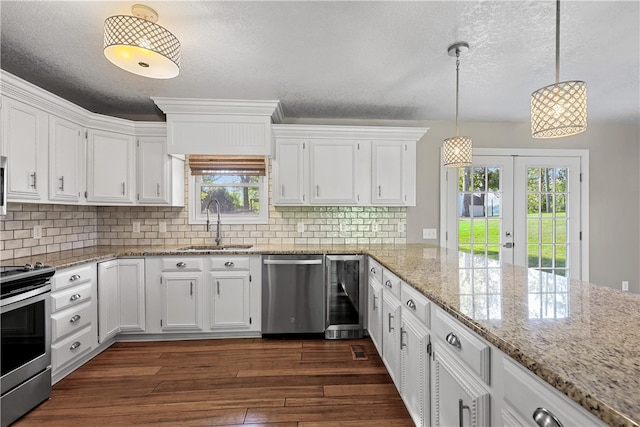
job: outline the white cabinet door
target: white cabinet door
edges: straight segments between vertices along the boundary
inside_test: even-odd
[[[382,305],[383,316],[382,321],[382,333],[383,361],[396,387],[401,391],[400,372],[401,367],[400,352],[400,338],[401,316],[401,306],[399,300],[386,290],[383,292]]]
[[[210,272],[210,282],[210,320],[212,329],[246,329],[250,328],[250,315],[251,311],[250,298],[250,276],[249,271],[232,271],[228,272]]]
[[[119,321],[120,331],[125,332],[130,331],[141,332],[145,331],[145,278],[144,259],[131,259],[128,258],[119,260],[118,276],[119,298]]]
[[[137,199],[139,204],[165,204],[169,203],[168,184],[168,170],[169,160],[166,150],[166,138],[154,137],[139,137],[137,143],[137,163],[138,167],[137,171],[138,175],[137,180],[138,190]]]
[[[311,191],[310,202],[314,204],[359,205],[359,199],[358,186],[359,142],[350,140],[312,140],[310,144],[310,181]]]
[[[382,296],[382,285],[373,278],[369,277],[368,300],[368,323],[367,327],[370,337],[377,349],[379,354],[382,354],[382,325],[383,321]]]
[[[411,416],[416,426],[430,426],[430,397],[429,368],[430,364],[429,353],[429,346],[430,338],[428,330],[418,319],[409,313],[405,313],[403,308],[401,335],[401,383],[402,397]]]
[[[118,133],[95,130],[89,130],[88,137],[88,181],[87,186],[88,196],[87,200],[94,203],[117,204],[129,204],[134,202],[135,189],[133,184],[135,175],[134,171],[135,167],[134,162],[134,140],[132,136]]]
[[[47,150],[48,116],[45,112],[10,98],[4,97],[2,109],[2,131],[3,151],[8,160],[8,179],[7,196],[8,200],[46,200],[47,180]]]
[[[433,381],[433,425],[446,427],[453,426],[469,426],[478,427],[491,425],[490,412],[490,394],[475,377],[452,355],[437,344],[434,344],[434,356],[432,377]]]
[[[120,308],[119,287],[118,260],[103,262],[98,264],[98,303],[99,343],[102,343],[114,336],[119,332],[120,315]]]
[[[373,141],[372,146],[372,205],[415,205],[415,181],[416,171],[415,142],[391,141]]]
[[[85,160],[84,130],[82,126],[56,116],[50,115],[49,120],[49,199],[58,201],[77,202],[81,199],[81,195],[84,191],[84,170]]]
[[[168,331],[177,330],[202,330],[202,313],[203,309],[202,296],[202,285],[203,277],[201,273],[180,272],[182,273],[162,273],[161,280],[162,291],[161,312],[161,320],[162,330]]]
[[[279,205],[299,205],[308,203],[308,199],[306,195],[308,188],[308,140],[283,140],[281,141],[276,141],[276,155],[273,164],[273,191],[274,204]]]

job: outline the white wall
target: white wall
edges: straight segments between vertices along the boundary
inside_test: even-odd
[[[536,140],[531,138],[529,123],[465,123],[460,124],[460,133],[473,137],[474,147],[491,148],[553,148],[588,149],[590,154],[590,282],[620,289],[622,280],[629,280],[631,291],[640,293],[640,133],[638,125],[604,125],[590,124],[585,133],[571,137],[549,140]],[[408,243],[422,242],[421,235],[422,228],[438,228],[440,223],[440,147],[444,138],[452,136],[455,131],[453,122],[427,121],[418,125],[430,127],[429,132],[418,145],[417,207],[407,209]]]

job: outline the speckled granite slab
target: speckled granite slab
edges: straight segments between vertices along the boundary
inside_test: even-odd
[[[17,265],[39,261],[62,268],[86,262],[105,260],[118,256],[230,254],[303,253],[347,254],[360,253],[368,254],[489,342],[610,425],[615,426],[640,426],[640,295],[627,293],[513,266],[496,264],[488,260],[438,247],[423,245],[381,246],[336,246],[302,245],[298,246],[258,246],[247,249],[222,251],[207,250],[176,253],[172,247],[95,247],[25,258],[1,261],[3,265]]]

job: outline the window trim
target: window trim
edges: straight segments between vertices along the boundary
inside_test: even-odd
[[[268,224],[269,218],[269,206],[268,173],[264,176],[260,176],[259,192],[260,202],[260,211],[258,215],[246,216],[238,216],[221,214],[221,224]],[[188,220],[188,224],[206,224],[206,216],[199,214],[199,199],[196,195],[197,184],[195,175],[189,175],[188,184],[189,213]],[[212,223],[216,221],[216,213],[212,210],[210,219]],[[237,185],[240,186],[245,186],[249,187],[249,185]],[[225,185],[228,186],[236,186],[234,185]]]

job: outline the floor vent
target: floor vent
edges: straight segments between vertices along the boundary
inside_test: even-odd
[[[354,360],[368,360],[368,357],[363,346],[359,345],[351,345],[350,348],[351,348],[352,358]]]

